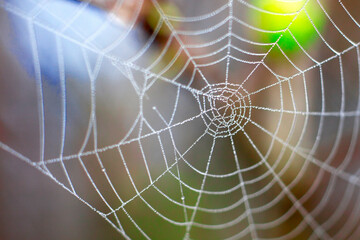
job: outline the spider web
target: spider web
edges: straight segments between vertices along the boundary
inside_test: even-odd
[[[179,2],[179,6],[193,6],[186,17],[168,14],[160,1],[137,2],[126,25],[110,13],[90,33],[76,25],[93,6],[84,1],[65,18],[60,18],[54,9],[48,7],[51,1],[26,1],[26,8],[10,0],[0,2],[2,8],[10,18],[21,20],[32,56],[31,64],[36,87],[36,131],[31,142],[38,141],[36,154],[29,153],[14,144],[4,141],[0,142],[0,148],[38,169],[104,218],[126,239],[246,239],[356,239],[360,236],[359,153],[360,79],[359,24],[356,1],[332,2],[309,0],[296,12],[284,14],[269,11],[258,6],[253,2],[241,0],[217,1],[196,7],[194,2],[188,1]],[[312,45],[306,46],[298,41],[291,27],[301,13],[306,15],[318,40]],[[248,16],[252,13],[292,17],[287,27],[277,30],[268,30],[255,25]],[[54,68],[48,74],[40,52],[43,42],[39,37],[45,33],[52,36]],[[144,33],[139,24],[145,7],[154,9],[157,13],[156,23],[150,33]],[[310,3],[316,5],[326,20],[327,31],[318,30],[307,7]],[[74,73],[67,57],[69,44],[77,51],[79,76]],[[296,56],[284,48],[281,41],[287,33],[296,44]],[[124,30],[114,32],[111,40],[102,45],[95,41],[114,26]],[[261,41],[255,36],[278,33],[276,41],[271,42]],[[126,7],[126,1],[118,1],[110,11],[114,13]],[[47,82],[55,75],[58,82],[55,87]],[[55,19],[56,25],[43,20],[44,16]]]

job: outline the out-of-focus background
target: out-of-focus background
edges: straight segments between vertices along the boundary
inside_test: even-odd
[[[340,1],[212,0],[142,0],[97,0],[83,1],[61,0],[2,0],[0,7],[0,239],[302,239],[358,239],[360,235],[360,154],[359,150],[360,98],[360,3],[355,0]]]

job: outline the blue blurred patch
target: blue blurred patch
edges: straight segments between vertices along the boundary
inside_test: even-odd
[[[126,34],[128,29],[115,21],[110,20],[109,15],[103,10],[91,5],[75,0],[55,0],[47,1],[42,4],[42,1],[20,0],[4,0],[11,10],[7,11],[12,29],[13,51],[16,56],[22,65],[31,76],[35,78],[35,69],[40,68],[42,80],[56,86],[59,85],[60,78],[60,74],[59,70],[61,65],[59,61],[63,62],[65,72],[65,76],[74,78],[80,81],[89,81],[88,66],[90,65],[85,62],[96,62],[97,57],[105,51],[110,53],[120,59],[125,59],[130,57],[134,53],[139,40],[136,33],[132,32],[123,40],[119,41]]]

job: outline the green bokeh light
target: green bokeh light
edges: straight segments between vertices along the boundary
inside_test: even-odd
[[[279,47],[287,54],[296,52],[300,49],[297,42],[305,49],[306,49],[319,38],[317,30],[322,34],[326,20],[326,15],[316,1],[312,0],[309,1],[305,0],[255,0],[253,4],[263,11],[256,10],[251,13],[252,22],[254,26],[267,31],[278,31],[280,32],[266,33],[261,33],[257,34],[258,41],[264,42],[275,43],[280,36],[283,35],[278,42]],[[290,31],[296,39],[296,42],[290,33]],[[283,30],[288,28],[288,30],[284,32]]]

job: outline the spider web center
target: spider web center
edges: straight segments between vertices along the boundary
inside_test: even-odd
[[[223,137],[223,138],[231,136],[242,130],[249,121],[251,114],[251,101],[246,90],[241,85],[225,83],[220,83],[218,84],[214,84],[207,86],[202,89],[203,94],[198,101],[200,109],[203,113],[202,118],[208,130],[207,130],[209,134],[215,137]]]

